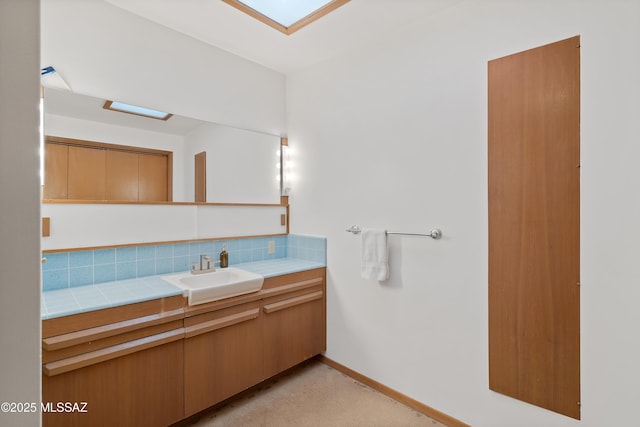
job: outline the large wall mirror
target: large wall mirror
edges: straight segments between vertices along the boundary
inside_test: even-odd
[[[169,180],[170,198],[173,202],[194,202],[196,169],[195,155],[206,153],[206,166],[204,182],[207,203],[240,204],[280,204],[280,159],[281,141],[279,136],[245,130],[175,115],[167,120],[158,120],[104,109],[105,100],[61,90],[46,88],[44,100],[44,134],[51,137],[94,142],[162,151],[171,153],[172,175]]]

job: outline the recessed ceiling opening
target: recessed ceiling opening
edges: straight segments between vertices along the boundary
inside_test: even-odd
[[[222,0],[226,3],[232,6],[287,35],[290,35],[307,25],[322,17],[348,2],[350,0],[307,0],[303,1],[285,0]]]

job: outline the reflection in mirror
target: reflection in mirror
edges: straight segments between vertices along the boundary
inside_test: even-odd
[[[50,136],[166,151],[173,153],[172,193],[174,202],[194,202],[195,188],[194,156],[201,152],[207,152],[206,199],[208,203],[280,204],[280,175],[279,164],[280,140],[278,136],[245,130],[175,115],[166,121],[156,120],[103,109],[106,100],[47,88],[44,100],[44,134]]]

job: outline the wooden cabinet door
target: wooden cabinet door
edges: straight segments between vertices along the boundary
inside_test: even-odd
[[[138,201],[138,154],[129,152],[106,150],[106,200],[131,201]]]
[[[45,145],[44,180],[43,199],[68,199],[67,181],[68,163],[68,145],[47,143]]]
[[[489,142],[488,146],[489,228],[489,385],[492,390],[576,418],[580,419],[580,377],[579,234],[580,158],[579,137],[580,89],[579,36],[489,62]]]
[[[168,193],[169,182],[168,181],[168,160],[167,156],[149,155],[144,155],[140,154],[138,157],[139,166],[138,171],[138,201],[166,201],[170,200]]]
[[[263,339],[259,315],[259,302],[253,302],[185,319],[186,338],[184,343],[185,383],[185,415],[190,416],[259,383],[263,379],[261,362],[262,358]]]
[[[76,146],[69,146],[68,165],[68,198],[72,200],[106,200],[106,160],[105,151],[101,149],[88,148]]]
[[[264,329],[265,351],[264,364],[265,374],[267,378],[277,374],[303,361],[323,352],[326,348],[324,286],[319,286],[266,299],[263,306],[264,318]]]
[[[51,377],[43,375],[42,398],[45,405],[50,402],[55,406],[57,402],[86,403],[86,412],[43,412],[43,427],[87,426],[163,427],[176,422],[183,418],[183,342],[181,340]]]

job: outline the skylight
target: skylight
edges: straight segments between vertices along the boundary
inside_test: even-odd
[[[225,2],[282,32],[289,35],[334,10],[348,2],[350,0],[240,0],[222,0]]]
[[[160,111],[137,106],[120,102],[114,101],[106,101],[103,107],[105,109],[136,115],[162,120],[168,120],[172,115],[172,114]]]

